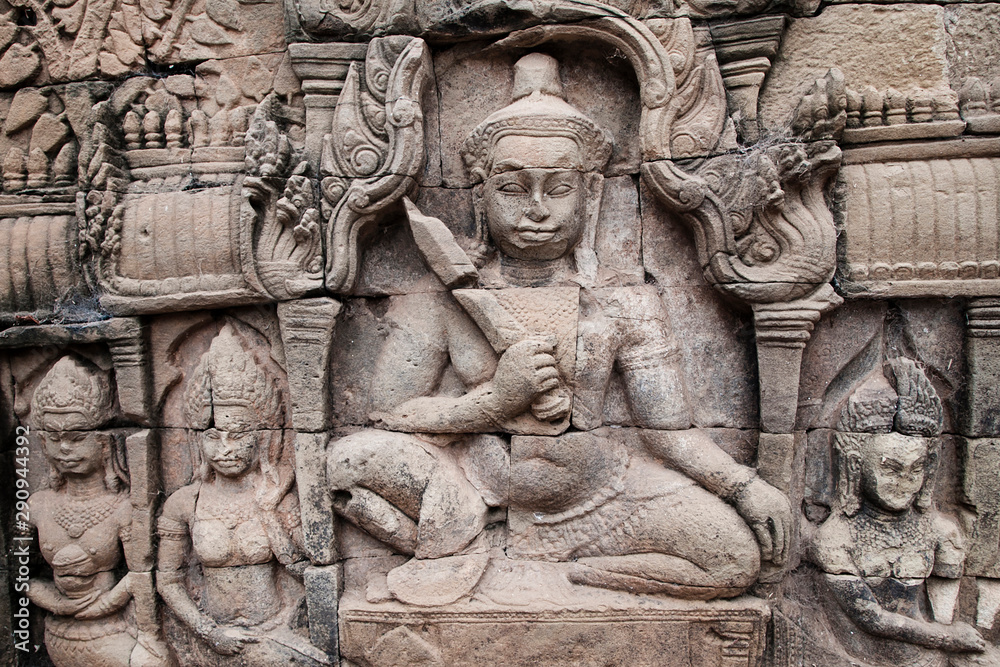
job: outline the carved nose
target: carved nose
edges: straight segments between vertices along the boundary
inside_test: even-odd
[[[550,215],[550,211],[537,199],[533,199],[531,203],[525,212],[526,217],[535,222],[540,222]]]

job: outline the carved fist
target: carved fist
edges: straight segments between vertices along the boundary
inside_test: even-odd
[[[541,395],[532,403],[531,408],[533,415],[538,419],[542,421],[555,421],[563,418],[569,415],[571,406],[571,397],[567,390],[561,387],[557,387],[556,389],[550,390]]]
[[[524,412],[539,395],[559,387],[559,377],[554,355],[555,339],[551,337],[547,339],[529,338],[514,344],[501,356],[493,379],[494,393],[498,402],[496,409],[508,419]]]
[[[759,478],[754,478],[737,496],[735,500],[736,509],[754,532],[760,545],[761,559],[779,565],[785,564],[791,524],[791,512],[788,500],[782,493]]]

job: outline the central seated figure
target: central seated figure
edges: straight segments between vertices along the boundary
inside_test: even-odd
[[[516,63],[512,103],[483,120],[466,141],[463,154],[472,175],[475,213],[493,245],[479,255],[480,289],[422,292],[391,298],[389,332],[373,376],[374,429],[355,433],[330,444],[326,468],[337,513],[370,534],[415,559],[401,568],[433,569],[432,559],[477,558],[500,542],[506,558],[563,563],[566,577],[575,584],[704,600],[739,595],[757,580],[762,560],[782,564],[788,543],[790,512],[786,497],[720,449],[706,433],[692,428],[678,352],[662,302],[654,285],[613,283],[598,263],[593,247],[603,187],[602,171],[612,151],[611,135],[564,99],[557,60],[535,52]],[[634,429],[604,425],[605,397],[617,372]]]

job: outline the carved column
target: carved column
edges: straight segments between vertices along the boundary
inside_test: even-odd
[[[964,479],[962,489],[966,499],[976,509],[976,519],[969,543],[966,564],[966,574],[977,577],[979,596],[976,622],[983,627],[991,627],[1000,604],[1000,480],[996,477],[1000,466],[1000,298],[971,299],[966,309],[967,325],[965,338],[967,379],[960,427],[964,437],[962,450]]]
[[[151,394],[150,369],[147,347],[142,326],[138,318],[117,318],[111,321],[106,335],[109,349],[115,367],[120,406],[124,417],[142,424],[150,424],[151,416],[150,404]]]
[[[834,308],[843,301],[826,285],[810,298],[783,303],[753,304],[758,364],[760,398],[759,403],[761,428],[758,443],[757,470],[760,477],[787,495],[793,508],[802,501],[801,482],[801,473],[796,480],[796,470],[802,469],[802,461],[796,461],[797,454],[802,452],[805,433],[796,429],[800,375],[803,351],[811,336],[811,332],[823,313]],[[794,568],[798,563],[790,562],[783,568],[769,568],[762,571],[760,580],[765,583],[772,583],[780,580],[786,570]],[[796,520],[792,530],[793,545],[799,541],[799,526]]]
[[[807,308],[793,302],[789,304],[767,304],[755,305],[754,310],[760,393],[760,412],[761,430],[757,465],[758,473],[769,483],[785,492],[789,493],[794,453],[794,432],[798,399],[799,379],[803,350],[811,336],[811,330],[822,314],[819,309]]]
[[[329,394],[329,359],[336,319],[342,307],[338,301],[326,297],[279,303],[277,310],[285,352],[292,405],[292,421],[295,432],[296,473],[306,551],[313,565],[305,569],[304,577],[309,613],[310,641],[331,655],[338,655],[338,611],[339,591],[342,585],[342,565],[338,563],[335,518],[325,479],[325,449],[328,437],[325,431],[330,425]]]
[[[716,24],[710,28],[727,94],[729,112],[736,121],[740,138],[746,143],[755,143],[759,138],[759,129],[757,125],[757,105],[760,88],[776,55],[785,23],[785,16],[771,16],[767,17]]]
[[[157,501],[163,492],[159,471],[160,451],[158,439],[153,431],[144,430],[130,435],[126,439],[126,450],[129,462],[130,484],[130,499],[132,506],[132,539],[126,548],[130,550],[129,564],[134,580],[129,586],[135,601],[136,624],[140,632],[155,640],[155,648],[166,655],[166,647],[163,643],[153,572],[156,562],[156,549],[155,545]],[[119,384],[120,401],[126,392],[122,392],[123,386]]]
[[[321,44],[300,43],[288,45],[293,70],[300,79],[306,108],[306,134],[305,153],[310,164],[315,170],[318,166],[321,154],[323,137],[330,131],[336,107],[351,63],[364,60],[368,47],[368,43],[329,43]]]

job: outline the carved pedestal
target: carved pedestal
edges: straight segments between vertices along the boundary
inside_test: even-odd
[[[555,610],[542,592],[518,605],[501,605],[477,600],[445,607],[418,609],[394,603],[373,604],[357,597],[345,597],[340,606],[341,652],[353,663],[367,667],[389,667],[409,665],[471,666],[501,663],[517,667],[541,666],[552,667],[616,665],[690,667],[757,667],[763,656],[766,629],[771,613],[765,602],[752,598],[712,603],[689,603],[652,598],[638,598],[584,590],[575,604]]]

